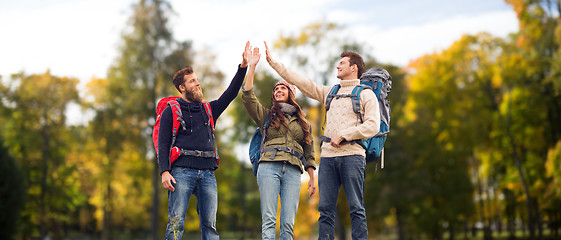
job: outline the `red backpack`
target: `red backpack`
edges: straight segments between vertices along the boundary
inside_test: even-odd
[[[211,109],[209,102],[204,101],[202,102],[206,111],[210,124],[209,130],[213,138],[215,151],[184,150],[174,146],[178,130],[180,126],[185,130],[186,129],[181,110],[180,106],[176,99],[179,97],[165,97],[160,100],[157,105],[156,112],[157,115],[153,130],[153,143],[158,155],[158,138],[160,123],[161,114],[167,106],[170,106],[172,111],[173,126],[172,133],[172,139],[170,151],[170,167],[177,158],[181,155],[187,155],[207,157],[215,157],[217,161],[217,165],[219,162],[219,156],[218,156],[216,140],[214,136],[214,121]]]

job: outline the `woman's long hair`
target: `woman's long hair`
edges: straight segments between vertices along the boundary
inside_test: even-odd
[[[299,105],[296,101],[295,95],[292,90],[288,88],[289,93],[287,103],[293,106],[297,109],[296,114],[300,125],[304,133],[304,141],[308,144],[310,144],[312,140],[310,129],[310,125],[305,118],[305,114]],[[288,120],[282,112],[279,104],[274,97],[274,88],[273,90],[272,98],[271,117],[271,124],[274,128],[279,129],[281,124],[285,126],[288,130]]]

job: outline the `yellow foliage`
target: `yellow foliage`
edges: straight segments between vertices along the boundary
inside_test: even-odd
[[[319,199],[317,180],[316,176],[315,186],[316,184],[316,193],[312,197],[308,197],[307,181],[303,181],[301,185],[300,197],[300,201],[294,227],[294,238],[299,239],[304,236],[312,236],[317,230],[317,222],[319,218],[319,213],[317,210]]]
[[[550,185],[550,189],[548,190],[552,195],[557,197],[561,197],[561,139],[555,146],[548,151],[547,160],[545,165],[546,169],[546,176],[552,178],[552,182]]]
[[[403,122],[407,123],[410,122],[414,122],[417,120],[417,116],[416,111],[417,105],[416,101],[407,101],[404,107],[404,117]]]
[[[308,41],[310,37],[307,33],[303,32],[304,33],[301,33],[297,40],[297,44],[304,44]]]

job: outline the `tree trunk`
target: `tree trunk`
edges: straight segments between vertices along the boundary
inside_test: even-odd
[[[513,192],[505,188],[501,191],[503,191],[504,200],[505,204],[505,210],[504,214],[506,218],[506,230],[508,233],[508,239],[511,240],[516,239],[515,235],[516,223],[515,224],[516,216],[516,212],[517,206],[515,197]]]
[[[110,207],[111,201],[111,192],[110,183],[108,182],[106,187],[107,187],[105,203],[103,207],[103,220],[102,225],[101,240],[107,240],[111,239],[110,233],[110,229],[111,223],[110,225],[111,205]]]
[[[486,222],[485,226],[484,227],[484,239],[493,239],[491,226],[493,222],[493,212],[492,208],[493,200],[491,197],[493,192],[492,190],[493,182],[492,178],[488,178],[487,182],[488,181],[486,189],[487,198],[486,200],[487,204],[486,205],[489,216],[485,218]]]
[[[40,222],[40,233],[41,239],[45,239],[47,235],[47,231],[46,226],[47,223],[46,204],[45,200],[47,191],[47,184],[48,166],[48,162],[50,158],[49,147],[49,139],[47,131],[47,126],[43,126],[41,129],[41,134],[43,143],[42,146],[42,171],[40,193],[40,218],[39,216]],[[44,116],[46,122],[47,116]]]
[[[398,240],[405,240],[405,235],[403,229],[403,224],[404,226],[403,220],[401,214],[401,209],[400,207],[396,207],[396,213],[395,211],[396,216],[397,226],[398,236]]]
[[[475,221],[473,224],[472,222],[471,229],[471,235],[474,239],[475,238],[477,234],[477,229]]]
[[[519,213],[520,213],[521,225],[520,227],[522,231],[522,235],[525,236],[527,235],[526,230],[527,232],[527,227],[524,214],[522,210],[520,210]]]
[[[528,215],[528,224],[527,224],[530,236],[529,237],[530,240],[534,240],[535,238],[535,233],[533,216],[532,211],[533,213],[533,208],[531,202],[528,186],[521,166],[521,161],[515,147],[514,141],[511,135],[511,144],[513,148],[512,150],[512,154],[515,161],[515,164],[518,170],[519,175],[523,184],[524,191],[526,198],[525,197],[527,211]]]
[[[561,223],[561,203],[560,205],[555,212],[556,216],[556,221],[554,229],[555,229],[555,237],[558,237],[559,235],[559,230]]]
[[[499,235],[501,235],[503,228],[503,226],[500,214],[499,213],[498,211],[495,218],[495,220],[497,227],[497,231]]]
[[[511,154],[520,177],[523,187],[525,195],[526,206],[528,214],[528,229],[530,234],[529,239],[534,240],[535,238],[534,220],[532,212],[533,212],[533,209],[527,181],[524,174],[522,167],[521,158],[517,150],[520,149],[516,143],[511,131],[510,121],[511,107],[511,100],[509,100],[507,113],[505,124],[506,122],[506,126],[505,126],[508,139],[509,139],[511,150]]]
[[[480,218],[483,225],[484,240],[488,240],[492,239],[492,235],[491,237],[490,235],[487,218],[485,216],[485,206],[483,198],[483,190],[481,182],[478,172],[478,171],[474,173],[476,176],[477,182],[477,186],[479,197],[479,198]]]
[[[561,203],[560,206],[556,209],[554,215],[555,213],[555,224],[553,228],[554,230],[555,228],[555,237],[559,237],[559,228],[561,224]]]
[[[455,227],[454,229],[455,224],[454,222],[450,222],[449,225],[449,240],[454,240],[455,238]]]
[[[241,221],[239,226],[236,226],[241,229],[242,229],[242,239],[246,239],[246,233],[248,232],[247,217],[247,205],[246,201],[247,191],[246,175],[244,174],[243,173],[243,169],[240,169],[239,179],[238,183],[241,184],[240,187],[239,195],[241,203],[240,206],[242,210],[241,212],[242,216],[241,217]]]
[[[152,183],[153,189],[153,203],[151,217],[151,234],[152,240],[156,240],[159,239],[158,236],[158,228],[159,206],[159,196],[158,192],[160,183],[159,167],[158,165],[157,158],[156,156],[156,161],[154,162],[153,179]]]
[[[542,240],[543,238],[543,230],[541,218],[541,215],[539,211],[539,203],[537,198],[533,198],[533,203],[536,219],[536,223],[538,231],[538,239]]]
[[[465,221],[464,224],[464,240],[470,239],[469,238],[469,226],[467,221]]]
[[[516,239],[515,232],[515,216],[511,216],[507,215],[507,230],[509,234],[508,239],[511,240]]]
[[[442,235],[440,227],[438,223],[435,223],[433,226],[432,239],[437,240],[442,240]]]

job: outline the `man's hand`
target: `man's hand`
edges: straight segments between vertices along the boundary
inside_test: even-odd
[[[176,180],[173,177],[168,171],[166,171],[161,174],[162,179],[162,184],[164,188],[168,190],[173,192],[175,189],[172,184],[172,181],[175,185],[176,184]]]
[[[247,40],[244,51],[242,54],[242,64],[241,62],[240,67],[244,68],[248,66],[248,59],[251,54],[251,49],[249,40],[248,42]]]
[[[331,138],[331,142],[330,143],[332,146],[337,148],[341,146],[340,144],[342,140],[343,139],[337,138]]]
[[[269,64],[271,64],[272,58],[270,52],[270,51],[266,42],[265,40],[264,42],[266,50],[266,60],[267,60]]]

